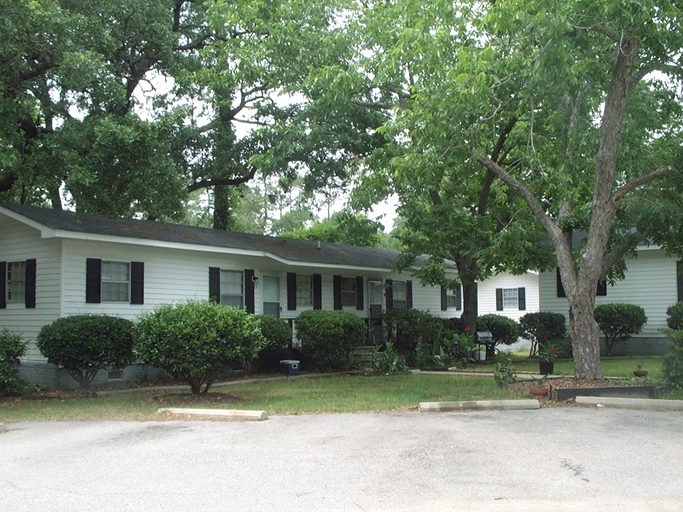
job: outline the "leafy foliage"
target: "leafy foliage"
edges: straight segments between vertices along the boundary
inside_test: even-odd
[[[421,353],[426,352],[429,356],[439,354],[439,348],[445,330],[441,321],[428,313],[415,309],[391,309],[384,312],[382,316],[386,327],[387,341],[392,342],[398,351],[405,356],[409,365],[417,365],[419,356],[417,351],[418,343],[421,347]]]
[[[614,346],[620,342],[628,340],[632,335],[640,333],[647,320],[644,309],[639,306],[631,304],[615,303],[610,304],[603,304],[596,307],[594,315],[597,322],[605,336],[606,353],[609,357]]]
[[[497,343],[501,343],[506,345],[510,345],[514,343],[518,340],[520,333],[520,327],[518,323],[511,319],[502,315],[490,314],[477,317],[477,330],[491,332],[493,340]]]
[[[254,368],[264,371],[277,371],[279,368],[279,361],[283,359],[287,359],[288,350],[292,340],[292,330],[287,321],[268,315],[261,315],[257,317],[259,321],[260,329],[264,339],[264,347],[259,351],[258,356],[254,363]]]
[[[497,351],[494,363],[494,380],[499,387],[503,387],[507,384],[512,383],[516,381],[516,377],[513,362],[509,353]]]
[[[42,327],[36,339],[37,347],[49,363],[64,367],[83,389],[87,389],[99,370],[107,367],[122,368],[133,363],[135,359],[133,352],[133,324],[130,320],[106,315],[75,315],[60,318],[49,324]]]
[[[383,347],[377,346],[373,347],[373,360],[372,358],[373,369],[377,372],[387,375],[391,375],[399,373],[406,373],[409,369],[405,357],[397,351],[392,342],[387,342]],[[384,347],[384,351],[380,349]]]
[[[258,318],[242,309],[222,306],[211,301],[159,306],[151,313],[143,315],[135,327],[135,354],[147,364],[160,368],[175,376],[183,378],[190,386],[193,394],[206,393],[217,377],[254,359],[265,343]]]
[[[679,330],[683,330],[683,300],[669,307],[666,312],[667,316],[667,326],[671,329]]]
[[[0,394],[20,393],[28,383],[19,374],[20,359],[25,353],[26,347],[26,343],[22,341],[21,336],[12,333],[6,329],[0,330]]]
[[[663,375],[666,382],[674,388],[683,389],[683,330],[679,329],[664,328],[662,330],[669,340],[669,345],[673,351],[665,356],[662,368]]]
[[[566,334],[566,320],[565,316],[559,313],[545,312],[534,312],[528,313],[521,317],[519,323],[523,336],[532,342],[530,356],[534,355],[537,350],[542,346],[549,346],[551,342],[562,341]]]
[[[309,310],[301,313],[297,318],[295,323],[297,336],[301,342],[301,355],[307,368],[321,370],[340,369],[348,366],[350,352],[354,347],[362,345],[365,341],[367,328],[362,319],[351,313],[340,311]]]

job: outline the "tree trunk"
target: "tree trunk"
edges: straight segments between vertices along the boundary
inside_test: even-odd
[[[476,322],[478,315],[478,288],[476,282],[471,282],[469,283],[462,281],[463,295],[463,309],[460,319],[461,317],[462,328],[469,328],[469,333],[473,334],[476,328]]]
[[[594,317],[596,286],[591,287],[591,282],[581,287],[577,286],[576,293],[568,294],[570,335],[573,351],[575,379],[601,380],[603,376],[600,363],[599,327]]]
[[[224,230],[229,230],[231,227],[231,194],[230,187],[224,186],[214,186],[214,204],[213,225],[213,229]]]

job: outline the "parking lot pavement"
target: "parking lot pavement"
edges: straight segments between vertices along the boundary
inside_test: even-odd
[[[0,510],[17,512],[55,510],[111,512],[144,511],[327,511],[526,510],[676,511],[683,510],[683,413],[611,409],[550,408],[533,411],[500,411],[442,414],[392,413],[282,416],[250,423],[199,421],[10,423],[0,437]]]

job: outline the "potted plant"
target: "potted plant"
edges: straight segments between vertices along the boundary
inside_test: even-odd
[[[643,364],[642,360],[637,363],[637,369],[633,371],[634,376],[639,377],[643,377],[647,376],[648,372],[647,370],[643,370]]]
[[[548,395],[548,387],[544,386],[547,379],[547,375],[545,375],[539,379],[533,379],[534,383],[529,389],[530,393],[535,397],[542,397]]]
[[[539,346],[539,373],[543,375],[548,375],[553,373],[554,367],[554,363],[558,356],[559,352],[559,348],[555,345],[550,343]]]

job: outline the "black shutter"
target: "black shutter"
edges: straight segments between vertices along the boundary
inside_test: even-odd
[[[253,269],[245,269],[244,274],[244,295],[246,310],[249,313],[254,314],[255,310],[255,293],[254,278],[255,274]]]
[[[144,262],[131,262],[131,304],[144,304]]]
[[[364,310],[364,278],[361,276],[356,276],[356,310]]]
[[[322,310],[322,281],[321,274],[313,274],[313,309],[318,310]]]
[[[524,311],[522,310],[526,310],[525,289],[524,287],[520,287],[519,289],[518,287],[518,309]]]
[[[0,263],[0,309],[6,309],[6,291],[7,269],[7,265],[4,261]]]
[[[559,268],[556,268],[556,283],[557,297],[566,297],[566,295],[562,282]]]
[[[462,311],[462,291],[460,286],[453,291],[455,291],[456,299],[456,310],[460,311],[461,309]]]
[[[296,273],[287,272],[287,309],[291,311],[297,309],[297,289],[297,278]]]
[[[101,259],[88,258],[86,261],[86,303],[101,303]]]
[[[342,308],[341,280],[341,275],[333,275],[333,304],[334,310],[341,310]]]
[[[441,286],[441,311],[446,311],[448,307],[447,302],[447,289],[443,286]]]
[[[503,289],[497,287],[496,292],[496,310],[498,311],[502,311],[503,309]]]
[[[216,303],[220,303],[220,267],[209,267],[209,300]]]
[[[30,259],[25,261],[25,308],[36,308],[36,259]]]
[[[607,294],[607,284],[606,280],[603,279],[598,282],[597,286],[596,295],[599,296],[606,296]]]
[[[412,309],[413,307],[413,293],[412,282],[413,281],[410,280],[406,281],[406,300],[407,306],[406,304],[407,309]]]
[[[386,306],[387,310],[392,309],[393,309],[393,280],[389,279],[385,279],[386,301]]]
[[[679,302],[683,300],[683,261],[678,261],[676,266],[677,276],[677,298]]]

